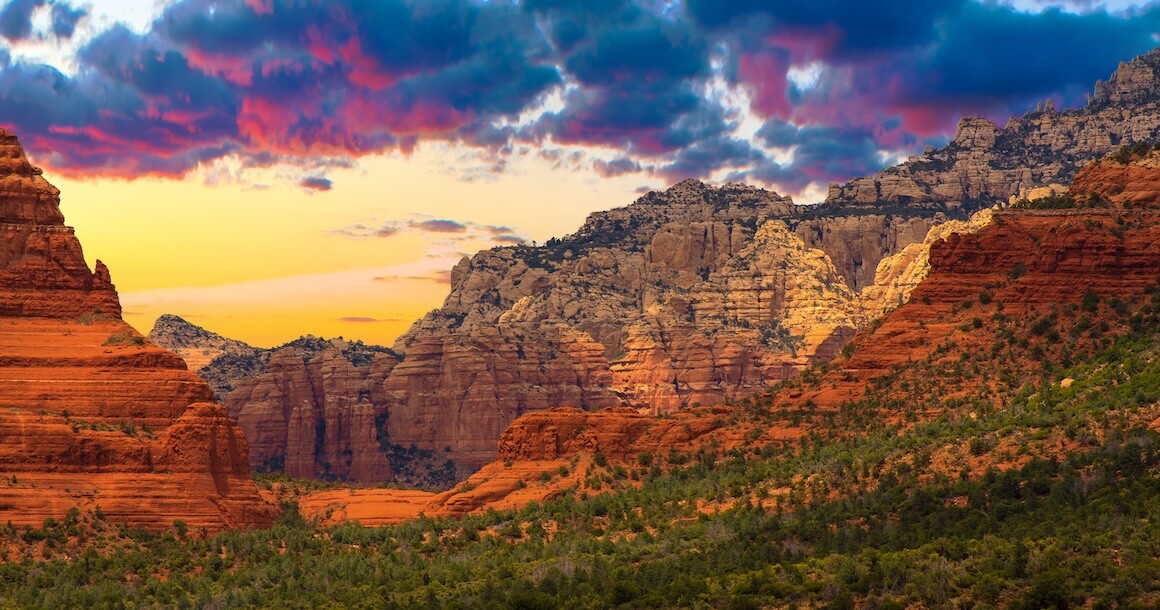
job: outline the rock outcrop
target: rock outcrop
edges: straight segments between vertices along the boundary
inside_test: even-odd
[[[1058,112],[1049,107],[1013,118],[1002,129],[980,117],[963,118],[951,143],[942,149],[933,150],[877,174],[830,187],[826,204],[840,207],[898,205],[964,215],[1017,195],[1023,189],[1053,183],[1069,183],[1082,167],[1125,144],[1152,141],[1160,137],[1160,48],[1121,65],[1107,83],[1097,83],[1087,105],[1080,109]]]
[[[225,396],[225,406],[245,432],[251,446],[250,463],[257,472],[283,472],[291,476],[375,484],[391,480],[390,447],[384,432],[386,416],[380,383],[399,362],[388,350],[367,353],[351,351],[351,343],[341,340],[303,339],[268,352],[262,371],[237,381],[235,389]]]
[[[242,358],[254,356],[259,350],[241,341],[230,339],[208,331],[177,316],[166,314],[158,318],[147,337],[153,343],[177,353],[186,363],[191,371],[199,371],[215,360],[223,356]],[[219,389],[211,381],[211,385],[217,394]]]
[[[151,340],[184,356],[191,367],[208,382],[249,440],[249,464],[255,472],[282,472],[294,477],[376,484],[392,480],[427,487],[446,486],[455,478],[454,468],[433,454],[392,445],[386,435],[386,412],[382,383],[400,360],[389,348],[340,339],[330,340],[307,336],[273,349],[262,349],[220,336],[170,314],[159,317],[149,336]]]
[[[1093,195],[1098,199],[1107,200],[1121,207],[1134,208],[1160,208],[1160,150],[1146,150],[1133,154],[1129,149],[1120,154],[1102,159],[1086,167],[1078,173],[1070,191],[1071,197],[1081,204],[1092,200]]]
[[[493,457],[498,436],[521,413],[561,406],[590,410],[621,405],[664,413],[697,403],[715,403],[749,394],[818,360],[831,357],[866,321],[859,299],[823,251],[807,246],[786,224],[798,210],[788,198],[741,184],[714,188],[689,180],[662,192],[652,192],[629,206],[592,215],[577,233],[539,247],[496,248],[462,261],[452,273],[452,290],[443,307],[420,319],[394,346],[406,358],[385,381],[388,435],[395,443],[447,451],[457,463],[478,467]]]
[[[190,526],[211,529],[270,524],[274,510],[261,500],[248,471],[246,438],[214,400],[209,387],[189,371],[178,356],[148,342],[120,318],[120,304],[107,269],[99,262],[91,273],[84,261],[81,246],[59,210],[59,194],[28,161],[14,134],[0,130],[0,329],[0,481],[0,521],[39,526],[48,517],[60,518],[71,508],[100,509],[108,518],[135,526],[162,528],[180,518]]]

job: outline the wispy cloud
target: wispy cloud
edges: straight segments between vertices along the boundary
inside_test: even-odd
[[[353,323],[377,323],[383,321],[376,318],[371,317],[357,316],[344,316],[337,319],[342,322]]]
[[[450,285],[451,281],[451,270],[441,269],[436,270],[424,275],[391,275],[377,276],[373,278],[375,281],[386,282],[396,282],[402,280],[407,280],[428,281],[437,283]]]
[[[332,234],[340,236],[359,239],[376,238],[389,238],[407,232],[418,232],[449,244],[457,242],[476,242],[506,245],[526,243],[527,239],[517,233],[511,227],[455,220],[451,219],[416,216],[404,221],[368,222],[358,223],[332,230]]]
[[[330,191],[333,187],[333,181],[324,177],[306,177],[300,182],[300,186],[306,189],[316,191]]]

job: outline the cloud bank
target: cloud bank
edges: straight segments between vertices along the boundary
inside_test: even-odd
[[[581,155],[580,166],[604,177],[640,174],[671,180],[717,176],[763,182],[790,192],[878,170],[889,155],[944,141],[962,114],[981,114],[1001,120],[1050,96],[1062,107],[1082,105],[1093,81],[1107,77],[1119,63],[1154,47],[1160,27],[1160,6],[1154,3],[1114,12],[1078,3],[1024,10],[1000,3],[959,0],[860,2],[821,0],[806,3],[708,0],[657,2],[650,0],[176,0],[144,32],[113,24],[78,44],[70,70],[21,58],[16,51],[34,37],[70,40],[90,19],[85,10],[61,0],[11,0],[0,9],[0,123],[17,132],[38,161],[70,176],[180,177],[198,166],[229,157],[257,167],[280,161],[315,168],[320,157],[346,164],[365,155],[409,150],[430,140],[479,149],[497,160],[492,171],[503,172],[510,154]],[[313,172],[299,184],[319,192],[333,188],[331,181]]]

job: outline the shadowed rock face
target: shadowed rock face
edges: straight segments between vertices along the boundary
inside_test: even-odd
[[[282,472],[291,476],[374,484],[396,479],[421,486],[439,486],[414,475],[413,464],[399,464],[402,476],[396,477],[389,459],[420,458],[408,451],[393,451],[384,431],[386,417],[381,382],[399,361],[390,349],[337,339],[329,340],[306,336],[274,349],[259,349],[208,331],[175,316],[161,315],[149,335],[151,340],[180,354],[212,386],[232,418],[236,420],[249,441],[249,464],[256,472]]]
[[[236,388],[225,397],[226,407],[246,433],[251,445],[251,465],[260,472],[278,471],[296,477],[342,480],[365,483],[379,483],[392,480],[392,466],[389,460],[389,446],[382,431],[385,413],[377,380],[383,379],[398,362],[393,355],[384,351],[360,360],[343,349],[348,343],[336,341],[320,341],[317,350],[293,344],[271,351],[261,373],[239,380]]]
[[[245,437],[214,400],[208,385],[189,371],[178,356],[150,343],[120,319],[120,305],[107,269],[99,261],[92,273],[85,263],[80,244],[59,211],[59,194],[28,161],[15,136],[0,129],[0,352],[0,469],[6,485],[0,488],[0,521],[39,526],[46,517],[61,518],[72,506],[91,510],[98,505],[111,520],[159,529],[179,518],[191,526],[212,529],[270,524],[274,512],[261,500],[249,474]]]

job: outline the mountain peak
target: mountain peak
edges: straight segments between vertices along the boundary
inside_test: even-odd
[[[1083,166],[1124,145],[1160,139],[1160,48],[1120,65],[1107,82],[1097,82],[1089,104],[1080,109],[1057,111],[1051,103],[1011,119],[1002,129],[983,117],[965,117],[960,122],[954,138],[946,147],[930,151],[873,175],[831,185],[826,203],[840,207],[863,206],[871,208],[902,205],[927,214],[941,211],[964,217],[975,211],[1005,201],[1023,190],[1054,183],[1068,184]]]
[[[1098,105],[1136,103],[1157,99],[1160,95],[1160,46],[1151,51],[1126,62],[1122,62],[1107,82],[1097,81],[1091,102]]]
[[[163,314],[158,318],[148,336],[151,341],[180,355],[186,362],[190,370],[197,371],[220,356],[227,354],[234,355],[247,355],[256,352],[255,348],[243,342],[221,336],[189,322],[178,316],[170,314]]]
[[[60,191],[43,178],[41,169],[32,165],[17,137],[9,131],[0,129],[0,223],[43,225],[63,225],[64,218],[59,208],[59,199]]]

